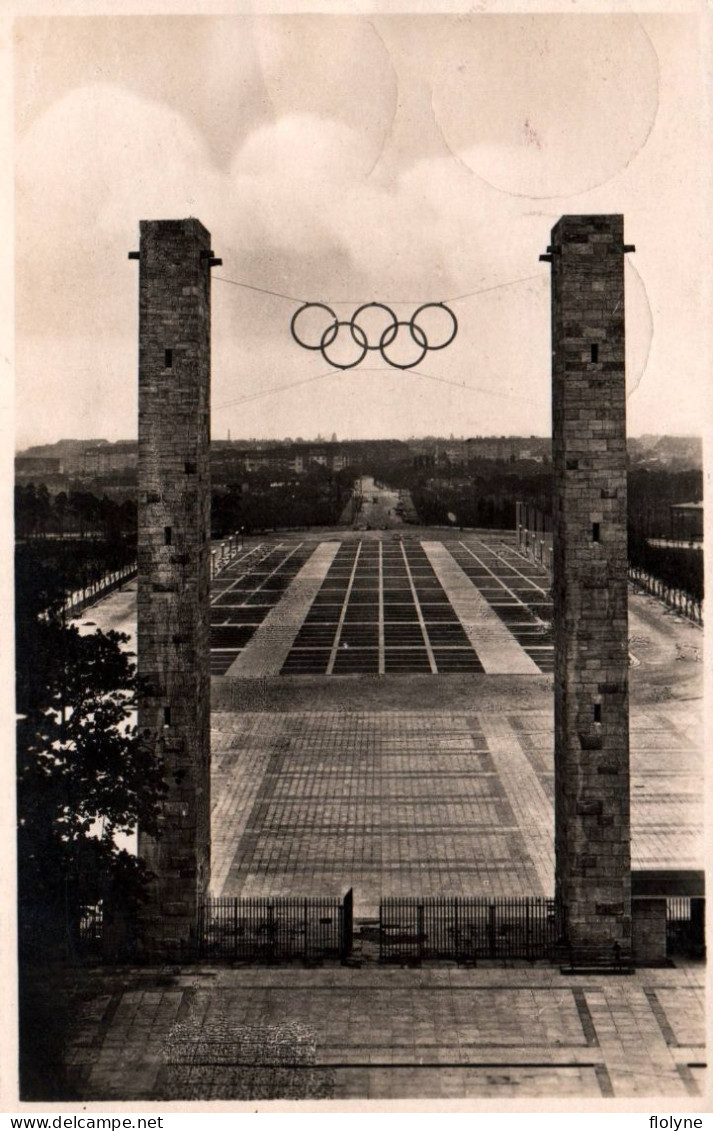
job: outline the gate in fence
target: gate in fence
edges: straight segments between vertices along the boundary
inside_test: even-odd
[[[351,889],[342,900],[337,897],[217,898],[205,900],[199,909],[197,934],[199,958],[211,959],[256,960],[274,961],[292,959],[317,959],[327,957],[345,957],[351,952],[353,932],[353,899]]]
[[[550,959],[562,935],[562,921],[554,899],[543,897],[436,897],[423,899],[394,897],[382,900],[380,907],[380,958],[385,961],[448,958],[464,961],[493,958]]]

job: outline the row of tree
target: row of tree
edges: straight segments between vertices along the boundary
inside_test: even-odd
[[[18,826],[23,945],[76,943],[81,908],[122,891],[122,901],[139,898],[145,877],[136,857],[117,847],[116,837],[140,824],[149,832],[155,831],[155,810],[161,794],[161,770],[152,752],[140,746],[133,720],[136,703],[136,673],[132,659],[122,647],[127,639],[115,633],[81,634],[75,625],[65,623],[62,610],[67,593],[125,564],[135,553],[135,509],[88,497],[50,497],[44,488],[20,488],[16,493],[19,540],[16,547],[16,698],[18,717]],[[352,479],[319,469],[296,484],[274,486],[256,476],[248,493],[233,493],[221,511],[220,498],[214,500],[215,525],[229,531],[242,527],[335,522],[349,495]],[[67,511],[84,520],[83,537],[68,537]]]
[[[337,525],[351,493],[354,476],[352,469],[335,472],[320,466],[313,466],[307,474],[276,483],[266,471],[259,471],[248,474],[242,482],[212,493],[212,533],[214,537],[222,537],[242,529],[246,533],[257,531]]]
[[[20,1055],[21,1090],[25,1099],[69,1099],[62,1068],[70,1016],[61,971],[84,947],[82,921],[89,909],[120,908],[129,919],[142,900],[149,875],[140,860],[120,843],[139,826],[155,836],[159,803],[165,792],[163,769],[154,752],[139,741],[134,720],[137,688],[135,666],[125,648],[128,638],[114,632],[81,634],[75,625],[65,623],[62,615],[65,575],[54,560],[35,557],[31,569],[19,568],[16,577],[17,845]]]
[[[642,571],[658,581],[669,591],[685,594],[699,606],[704,597],[704,563],[702,551],[670,546],[651,545],[641,531],[630,523],[628,535],[628,552],[629,564],[633,569]]]
[[[690,469],[676,472],[663,469],[656,470],[644,468],[631,469],[627,478],[629,524],[646,537],[671,537],[671,532],[670,505],[702,500],[703,489],[702,470]]]
[[[131,498],[120,501],[81,490],[61,491],[52,495],[45,483],[18,484],[15,488],[15,534],[18,541],[50,537],[63,538],[100,538],[111,544],[136,536],[137,518],[137,501]]]
[[[425,498],[425,492],[450,492],[451,500],[466,510],[479,495],[489,495],[499,525],[502,513],[517,500],[528,501],[547,511],[551,505],[552,472],[549,464],[506,464],[481,459],[464,468],[446,466],[435,469],[414,466],[412,462],[357,465],[335,472],[315,464],[307,474],[277,484],[269,471],[241,472],[241,481],[214,492],[213,504],[218,535],[227,531],[223,518],[264,529],[299,516],[302,525],[322,525],[342,510],[353,480],[363,471],[393,487],[423,492],[424,507],[433,509],[435,504]],[[15,490],[16,536],[21,539],[54,536],[99,536],[109,541],[136,534],[136,499],[131,497],[120,501],[83,490],[62,491],[52,496],[45,484],[18,485]],[[700,499],[702,495],[702,471],[694,469],[675,471],[663,469],[632,468],[628,477],[629,518],[649,536],[666,536],[670,529],[670,505]]]
[[[465,527],[512,529],[515,524],[515,506],[518,501],[528,502],[547,512],[551,510],[552,479],[550,466],[497,464],[482,459],[466,470],[462,468],[439,469],[437,476],[416,467],[381,468],[379,478],[391,487],[409,490],[418,516],[418,522],[424,525],[454,524]]]
[[[515,524],[515,503],[519,501],[535,506],[545,515],[552,514],[552,467],[497,467],[483,460],[479,465],[468,470],[453,469],[450,476],[427,474],[417,468],[380,468],[380,479],[390,486],[410,489],[419,524],[428,525],[455,525],[469,527],[513,529]],[[638,468],[630,471],[628,477],[628,527],[630,564],[648,574],[666,587],[684,594],[697,604],[703,600],[703,557],[702,552],[650,545],[648,538],[670,536],[670,508],[671,504],[699,500],[702,496],[702,471],[694,469],[673,471]]]
[[[18,615],[22,616],[21,604],[31,592],[38,593],[49,608],[52,594],[60,591],[66,597],[99,581],[110,573],[129,565],[136,560],[136,538],[126,538],[111,542],[96,538],[66,540],[49,538],[19,541],[15,547],[16,596],[18,603]]]

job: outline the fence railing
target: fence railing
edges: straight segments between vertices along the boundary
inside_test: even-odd
[[[121,586],[137,575],[137,563],[134,561],[116,570],[110,571],[102,577],[69,594],[64,604],[65,613],[72,615],[76,615],[100,599]]]
[[[553,573],[552,519],[534,507],[518,502],[516,506],[516,524],[517,544],[520,552]],[[703,602],[695,600],[683,590],[670,586],[639,567],[628,565],[628,577],[632,584],[658,598],[669,608],[697,624],[703,625]]]
[[[68,595],[64,605],[65,611],[71,615],[75,615],[137,575],[137,563],[134,561],[119,569],[111,571]],[[230,564],[243,549],[243,535],[236,534],[219,543],[211,550],[210,565],[210,579],[216,576]]]
[[[553,566],[552,557],[552,545],[553,537],[551,516],[545,514],[537,508],[521,502],[516,502],[516,530],[519,550],[552,573]]]
[[[563,914],[553,897],[389,897],[381,900],[379,916],[379,959],[384,962],[446,959],[469,962],[485,959],[541,960],[560,961],[568,952]],[[198,913],[198,960],[287,961],[297,959],[342,959],[351,955],[353,944],[353,897],[351,888],[341,900],[337,897],[223,898],[205,900]],[[669,957],[703,958],[705,954],[705,897],[675,896],[666,898],[666,952]],[[125,943],[118,950],[101,903],[84,909],[71,937],[65,939],[73,959],[81,962],[126,961],[133,953]],[[25,953],[38,957],[46,940],[30,928],[21,937]],[[593,948],[593,963],[602,959],[599,949]]]
[[[98,904],[84,907],[82,911],[79,923],[79,944],[84,951],[89,954],[101,954],[103,946],[104,926],[103,904],[99,902]]]
[[[227,567],[243,549],[244,541],[242,533],[236,532],[235,534],[227,537],[219,543],[214,543],[211,549],[210,564],[210,576],[211,580]]]
[[[466,961],[488,958],[505,958],[546,959],[551,957],[562,935],[562,924],[555,900],[547,897],[482,897],[385,898],[380,905],[380,959],[387,960],[450,958]]]
[[[666,899],[666,948],[668,956],[705,957],[705,902],[704,898],[674,897]]]
[[[197,936],[200,957],[239,960],[256,960],[317,959],[325,957],[345,957],[351,952],[353,929],[353,904],[351,889],[342,900],[337,897],[215,898],[204,901],[199,910]]]
[[[694,600],[689,594],[682,590],[669,585],[659,579],[654,577],[641,568],[629,565],[628,570],[628,576],[633,585],[656,597],[674,611],[698,624],[703,625],[703,602]]]

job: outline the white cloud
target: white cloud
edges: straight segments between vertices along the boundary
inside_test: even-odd
[[[657,307],[657,333],[646,383],[631,405],[635,412],[655,412],[677,353],[666,319],[688,326],[691,318],[674,300],[689,278],[682,263],[650,250],[666,241],[665,223],[676,195],[667,179],[671,141],[665,105],[654,137],[636,164],[602,189],[568,199],[534,203],[497,190],[452,158],[428,117],[421,119],[423,149],[405,110],[391,127],[393,70],[372,30],[360,28],[374,90],[358,87],[358,67],[346,63],[351,38],[328,68],[330,76],[345,71],[344,88],[331,96],[318,72],[291,82],[296,47],[287,43],[288,23],[272,20],[268,34],[257,35],[262,69],[253,66],[250,81],[269,91],[274,121],[255,111],[255,127],[247,130],[243,117],[260,91],[246,88],[235,106],[242,128],[231,161],[215,160],[214,146],[195,116],[113,84],[84,85],[66,94],[34,121],[18,144],[18,290],[20,335],[31,335],[36,348],[18,351],[22,414],[53,428],[52,400],[70,395],[88,411],[87,381],[100,385],[108,372],[128,393],[112,424],[121,435],[135,431],[137,272],[125,255],[138,244],[138,220],[196,215],[210,230],[224,265],[217,274],[313,300],[438,300],[532,276],[537,278],[457,303],[460,331],[452,347],[428,357],[422,367],[435,375],[499,393],[511,389],[537,401],[536,411],[494,396],[478,397],[416,378],[357,374],[235,408],[227,421],[236,435],[245,420],[254,433],[325,431],[331,410],[347,415],[333,423],[340,435],[355,430],[401,431],[417,405],[427,428],[442,420],[442,431],[502,431],[549,426],[549,270],[537,261],[561,212],[625,211],[628,233],[639,227],[646,241],[636,262]],[[322,358],[298,349],[289,336],[291,303],[214,283],[214,402],[318,373]],[[634,378],[646,354],[651,326],[643,287],[632,274],[627,286],[631,372]],[[52,345],[41,379],[36,371],[43,337]],[[87,429],[102,432],[102,399]],[[231,52],[217,53],[217,69],[230,70]],[[367,175],[386,135],[385,158]],[[693,343],[684,356],[700,367]],[[230,100],[221,100],[219,114],[230,113]],[[686,169],[678,154],[677,184]],[[693,398],[678,398],[688,415]],[[401,100],[409,105],[402,77]],[[356,111],[362,98],[364,125]]]

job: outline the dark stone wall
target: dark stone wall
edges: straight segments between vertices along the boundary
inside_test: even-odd
[[[632,948],[634,960],[639,964],[662,964],[666,962],[667,948],[666,898],[635,898],[632,902]]]
[[[141,685],[138,719],[140,737],[164,756],[169,793],[162,806],[160,838],[155,839],[139,832],[139,854],[156,876],[138,926],[143,957],[177,962],[191,954],[198,901],[208,888],[210,869],[210,705],[209,636],[210,483],[209,476],[210,409],[210,235],[197,220],[141,222],[140,249],[138,527],[138,666]]]
[[[601,962],[631,952],[628,678],[624,272],[623,217],[619,215],[564,216],[551,232],[552,294],[554,521],[555,761],[556,890],[566,909],[568,938],[573,958]]]

